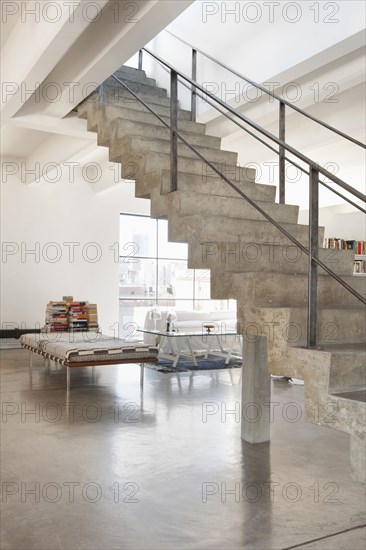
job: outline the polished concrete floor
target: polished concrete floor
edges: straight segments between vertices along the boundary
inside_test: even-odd
[[[256,549],[357,550],[365,547],[365,504],[364,487],[353,482],[350,475],[348,435],[306,423],[303,418],[303,387],[276,380],[272,382],[273,421],[271,444],[247,445],[240,440],[240,411],[236,407],[240,397],[240,369],[165,375],[146,368],[144,391],[140,394],[138,365],[97,367],[93,381],[90,367],[72,372],[72,388],[67,402],[65,369],[46,366],[40,357],[35,358],[32,387],[28,377],[28,352],[15,349],[2,351],[2,403],[2,550],[38,549],[137,549],[141,550],[160,549]]]

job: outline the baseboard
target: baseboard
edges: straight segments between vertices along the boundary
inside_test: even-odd
[[[40,333],[42,329],[38,328],[33,328],[35,329],[0,329],[0,338],[3,339],[8,338],[19,339],[22,334],[35,333]]]

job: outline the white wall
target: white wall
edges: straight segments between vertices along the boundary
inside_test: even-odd
[[[325,227],[325,238],[341,238],[347,240],[366,240],[366,231],[365,216],[362,212],[353,210],[349,205],[340,205],[338,206],[319,208],[319,224]],[[309,214],[308,210],[302,210],[299,215],[299,223],[308,224]]]
[[[149,214],[149,201],[134,198],[134,183],[124,182],[98,194],[86,182],[70,183],[65,179],[55,184],[48,183],[26,186],[14,177],[1,186],[2,201],[1,232],[2,241],[1,316],[2,329],[9,323],[30,328],[44,324],[45,309],[47,301],[62,299],[62,295],[73,295],[75,299],[84,299],[98,304],[99,320],[104,332],[113,334],[113,325],[119,321],[119,273],[114,251],[109,248],[119,241],[119,215],[121,211]],[[75,249],[74,262],[67,242],[81,243]],[[36,248],[38,242],[40,253],[36,256],[25,252]],[[97,252],[100,256],[99,261],[92,262]],[[17,251],[14,255],[5,255],[6,251]],[[57,248],[47,245],[52,242],[57,243]],[[97,248],[87,244],[96,242]],[[51,262],[59,254],[58,262]]]

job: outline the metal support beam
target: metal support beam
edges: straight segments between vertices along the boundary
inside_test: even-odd
[[[192,86],[191,91],[191,120],[195,122],[196,122],[197,110],[197,97],[196,90],[194,86]],[[193,49],[192,50],[192,79],[195,83],[197,79],[197,50]]]
[[[177,126],[178,114],[178,76],[176,72],[172,70],[171,73],[171,88],[170,111],[171,135],[171,160],[170,165],[171,169],[170,192],[177,190],[178,156]]]
[[[319,235],[319,171],[310,167],[309,192],[309,254],[308,277],[308,306],[307,341],[308,347],[315,346],[317,341],[317,294],[318,272],[318,266],[314,259],[318,259]]]
[[[32,375],[33,357],[33,353],[30,349],[29,351],[29,383],[31,390],[32,388]]]
[[[286,154],[285,147],[279,146],[279,204],[285,204],[285,152]],[[282,102],[280,102],[279,107],[279,139],[285,143],[285,104]]]
[[[145,365],[142,363],[140,366],[140,387],[142,388],[144,384],[144,369]]]
[[[143,50],[139,50],[138,61],[138,69],[141,70],[142,70],[143,62]]]
[[[66,367],[67,371],[67,392],[71,391],[70,390],[70,367]]]

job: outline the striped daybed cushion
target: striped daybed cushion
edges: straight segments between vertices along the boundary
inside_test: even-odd
[[[25,334],[20,337],[20,341],[23,348],[28,349],[45,357],[66,365],[70,363],[74,364],[79,362],[84,363],[114,362],[118,361],[125,362],[143,362],[157,357],[159,348],[133,342],[129,342],[122,339],[116,338],[93,332],[71,333],[49,333]]]

